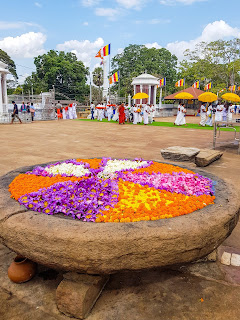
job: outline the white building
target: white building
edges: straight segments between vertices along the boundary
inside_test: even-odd
[[[158,78],[146,73],[144,73],[133,79],[132,84],[134,87],[134,95],[139,92],[143,92],[149,95],[149,98],[145,99],[134,99],[134,104],[152,104],[156,106],[156,99],[157,87],[159,83],[159,82]]]
[[[7,106],[8,102],[7,95],[7,82],[6,84],[7,78],[7,74],[9,74],[9,72],[7,68],[7,64],[4,63],[0,61],[0,122],[5,121],[5,117],[7,122],[8,120],[8,113]]]

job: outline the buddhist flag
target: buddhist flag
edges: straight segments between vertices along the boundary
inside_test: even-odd
[[[185,79],[181,79],[175,83],[175,87],[181,87],[185,85]]]
[[[111,48],[111,44],[109,44],[103,48],[103,56],[107,56],[110,55]]]
[[[98,58],[98,57],[102,59],[103,59],[104,56],[106,56],[110,55],[111,49],[111,44],[109,44],[99,50],[96,56],[94,57]]]
[[[120,72],[118,71],[112,75],[109,79],[109,83],[111,84],[119,81],[120,76]]]
[[[98,58],[98,57],[102,59],[103,59],[102,53],[102,49],[100,49],[96,55],[95,57]]]
[[[240,90],[240,86],[236,89],[239,91]]]
[[[236,91],[236,85],[231,86],[229,87],[229,91],[234,92]]]
[[[195,88],[199,89],[200,87],[200,81],[196,81],[192,86],[194,88]]]
[[[207,84],[204,88],[205,91],[211,89],[212,87],[212,83],[211,82]]]
[[[222,89],[218,92],[220,93],[226,90],[226,88]]]
[[[166,78],[163,78],[159,80],[159,87],[166,86]]]

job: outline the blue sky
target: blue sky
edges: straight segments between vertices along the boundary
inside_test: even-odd
[[[165,47],[182,59],[184,50],[188,48],[193,49],[196,44],[201,41],[210,41],[240,37],[240,21],[239,17],[240,7],[240,0],[234,0],[132,0],[40,0],[36,1],[26,0],[19,1],[15,0],[7,1],[1,0],[0,34],[0,48],[6,51],[16,62],[21,81],[34,70],[33,57],[53,49],[75,52],[78,58],[84,62],[92,70],[100,60],[94,57],[98,50],[106,44],[111,43],[112,49],[112,56],[119,52],[129,44],[142,44],[148,47]]]

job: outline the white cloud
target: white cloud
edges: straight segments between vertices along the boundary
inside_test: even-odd
[[[145,44],[145,47],[149,48],[147,49],[154,48],[159,49],[163,47],[161,46],[156,42],[152,43],[149,43]]]
[[[117,50],[117,54],[119,54],[123,53],[124,49],[125,48],[118,48]]]
[[[118,4],[127,9],[134,9],[138,10],[142,8],[142,6],[148,1],[144,0],[116,0]]]
[[[16,37],[7,37],[0,40],[0,48],[8,53],[11,57],[16,58],[32,58],[34,57],[45,53],[45,48],[44,50],[43,46],[46,41],[46,37],[43,33],[39,32],[37,33],[33,32],[29,32]]]
[[[201,2],[206,1],[208,0],[160,0],[160,3],[164,5],[175,5],[179,3],[185,5],[190,5],[196,2]]]
[[[42,8],[42,4],[38,2],[33,3],[36,4],[34,5],[40,8]]]
[[[34,27],[41,28],[41,26],[35,23],[29,22],[18,21],[14,22],[0,21],[0,30],[18,29],[23,29],[29,27]]]
[[[81,2],[83,6],[88,7],[96,6],[96,5],[100,3],[101,0],[82,0]]]
[[[98,16],[106,17],[110,20],[114,20],[118,18],[119,12],[119,10],[118,9],[108,8],[96,8],[95,13]]]
[[[84,22],[83,24],[84,26],[88,26],[90,24],[88,22]]]
[[[177,56],[180,60],[184,58],[183,52],[187,49],[193,50],[197,44],[203,41],[205,42],[209,42],[230,37],[240,37],[240,29],[232,27],[222,20],[218,21],[216,21],[212,23],[209,23],[203,30],[202,34],[197,38],[193,40],[187,41],[178,41],[170,43],[168,43],[166,47],[169,51]]]
[[[57,50],[70,52],[75,53],[78,59],[82,61],[83,61],[86,66],[90,66],[92,60],[95,56],[99,50],[104,45],[104,41],[102,38],[98,38],[93,42],[88,41],[90,40],[85,40],[81,41],[75,40],[66,41],[62,44],[58,44],[57,46]]]

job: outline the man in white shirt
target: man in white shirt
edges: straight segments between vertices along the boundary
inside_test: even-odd
[[[112,104],[111,104],[109,100],[108,103],[106,107],[107,113],[108,121],[111,121],[112,116],[113,112]]]

